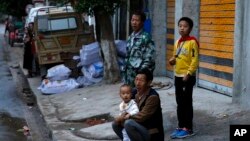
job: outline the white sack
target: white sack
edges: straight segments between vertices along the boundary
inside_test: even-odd
[[[50,81],[49,79],[45,79],[41,82],[43,83],[37,88],[44,94],[54,94],[67,92],[71,90],[79,87],[79,85],[76,81],[75,79],[71,79],[59,81]]]
[[[49,69],[48,70],[47,74],[47,78],[51,80],[51,81],[62,80],[66,80],[68,79],[70,74],[71,74],[71,70],[63,64],[59,65],[57,65]]]
[[[95,42],[87,45],[83,45],[81,50],[80,51],[81,64],[82,66],[86,66],[102,60],[99,53],[100,51],[100,47],[98,42]]]
[[[84,77],[85,77],[90,81],[94,83],[97,83],[102,81],[102,77],[94,78],[91,76],[90,72],[89,72],[87,67],[82,67],[82,69],[81,70],[84,75]]]

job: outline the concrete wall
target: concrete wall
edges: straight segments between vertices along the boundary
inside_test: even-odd
[[[191,33],[191,35],[195,36],[198,40],[199,34],[199,22],[200,4],[200,0],[176,0],[175,9],[176,10],[175,17],[175,24],[176,22],[175,29],[175,40],[177,40],[180,36],[178,30],[178,20],[182,17],[188,17],[192,19],[194,23],[193,29]]]
[[[241,105],[246,108],[250,109],[250,60],[250,39],[249,41],[250,35],[249,29],[250,21],[250,14],[249,16],[250,10],[250,1],[248,0],[236,0],[236,6],[235,27],[235,32],[234,59],[234,71],[233,84],[234,82],[233,91],[233,102]]]
[[[154,75],[157,76],[166,76],[166,31],[166,0],[159,0],[161,1],[155,0],[150,0],[148,1],[149,3],[150,17],[152,21],[152,36],[155,43],[156,49],[156,68],[154,72]]]
[[[166,76],[166,39],[167,29],[166,25],[167,21],[167,11],[166,6],[167,0],[163,0],[157,1],[153,0],[149,0],[149,5],[150,17],[152,21],[152,36],[156,46],[156,68],[154,72],[155,77],[156,76]],[[200,1],[198,0],[176,0],[176,5],[175,22],[176,24],[180,18],[184,16],[190,17],[194,22],[194,26],[191,34],[196,37],[198,38],[199,32],[199,9]],[[175,34],[175,39],[176,41],[179,37],[178,31],[177,24],[175,26],[176,31]]]

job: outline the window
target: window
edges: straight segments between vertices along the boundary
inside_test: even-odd
[[[53,19],[48,21],[48,28],[50,31],[61,30],[73,29],[77,28],[76,21],[76,19],[74,18],[65,18],[63,19]]]
[[[42,32],[50,31],[67,30],[72,29],[76,29],[77,27],[77,22],[75,18],[73,17],[64,18],[58,19],[48,19],[45,15],[45,17],[43,16],[38,19],[38,30]]]

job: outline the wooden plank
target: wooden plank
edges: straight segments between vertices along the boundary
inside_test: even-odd
[[[168,29],[175,29],[175,0],[167,0],[167,26],[166,24],[167,28]],[[173,45],[171,40],[171,44],[167,43],[166,48],[167,49],[166,52],[166,62],[168,62],[168,61],[172,55],[173,53]],[[166,37],[168,39],[174,40],[174,34],[168,34],[167,32]],[[166,64],[166,69],[169,71],[173,71],[173,67],[167,63]],[[173,32],[175,31],[170,31]]]
[[[212,44],[208,43],[200,42],[200,47],[198,48],[202,49],[211,50],[218,51],[222,51],[230,53],[233,53],[234,46],[232,45],[224,45]]]
[[[172,57],[173,55],[173,50],[167,50],[166,55],[168,58]]]
[[[167,13],[167,17],[171,17],[174,18],[175,17],[175,13]]]
[[[171,44],[167,44],[166,48],[167,46],[167,49],[169,49],[173,50],[174,46]]]
[[[233,53],[224,52],[220,52],[211,50],[199,49],[199,54],[210,56],[219,57],[217,58],[222,58],[233,59]]]
[[[171,44],[167,42],[167,46],[173,48],[174,48],[174,44]]]
[[[235,0],[201,0],[200,5],[204,5],[215,4],[226,4],[235,3]]]
[[[170,47],[167,46],[167,51],[166,49],[167,52],[165,53],[169,54],[170,53],[172,57],[173,53],[173,51],[174,49]]]
[[[166,52],[167,56],[171,56],[172,58],[173,54],[173,51],[171,50],[167,50],[167,54]]]
[[[202,5],[200,6],[200,10],[201,12],[208,11],[235,11],[235,4],[220,4],[216,5]]]
[[[166,54],[170,54],[172,57],[173,53],[173,48],[167,47],[166,46],[167,51],[166,49]]]
[[[234,31],[234,25],[207,25],[201,24],[200,26],[200,30],[215,31]]]
[[[214,83],[218,84],[228,87],[232,88],[231,87],[233,86],[233,82],[231,81],[230,81],[223,79],[207,75],[199,73],[198,77],[200,77],[198,78],[204,80]]]
[[[199,67],[201,67],[214,70],[223,72],[232,73],[233,73],[233,68],[232,67],[224,66],[213,64],[203,62],[199,62]]]
[[[167,33],[170,34],[174,34],[175,30],[174,32],[174,28],[167,28]]]
[[[167,7],[167,13],[174,13],[175,12],[175,8],[173,7]]]
[[[201,12],[200,15],[201,18],[208,17],[232,17],[232,19],[235,15],[235,11],[222,11],[224,12],[220,11],[218,12],[216,11],[213,11],[209,12]]]
[[[235,19],[233,18],[223,18],[225,17],[219,18],[215,17],[211,17],[209,18],[200,18],[200,24],[204,24],[217,25],[234,25],[235,23]]]
[[[175,6],[175,2],[171,1],[170,1],[168,2],[167,3],[167,7],[174,7]]]
[[[175,24],[173,23],[167,23],[167,28],[174,28],[175,26]]]
[[[167,34],[167,38],[172,39],[174,39],[174,35],[172,34]]]
[[[232,32],[222,31],[209,31],[201,30],[200,33],[200,37],[213,37],[217,38],[215,37],[220,38],[225,38],[234,39],[234,32],[230,31]]]
[[[202,43],[208,43],[222,45],[234,45],[234,40],[232,39],[220,38],[206,37],[200,37],[200,41],[199,39],[200,43],[204,42]]]
[[[171,17],[167,17],[167,23],[175,23],[175,18]]]

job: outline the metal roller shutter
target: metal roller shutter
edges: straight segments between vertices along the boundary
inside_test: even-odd
[[[166,39],[167,37],[166,54],[166,58],[167,58],[166,62],[167,76],[172,78],[173,76],[173,68],[172,66],[168,64],[168,60],[172,57],[174,45],[174,33],[175,27],[174,29],[175,25],[175,0],[167,0],[167,32]]]
[[[232,94],[233,78],[233,59],[234,37],[234,33],[235,11],[235,0],[201,0],[200,7],[200,35],[199,39],[200,43],[199,54],[199,61],[198,86],[204,87],[225,94],[230,95]]]

